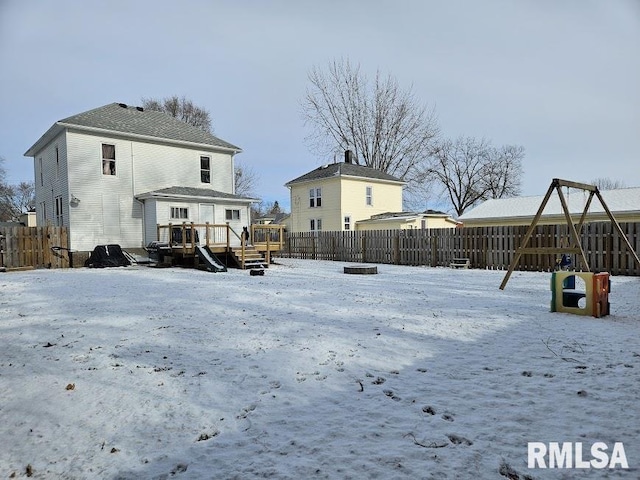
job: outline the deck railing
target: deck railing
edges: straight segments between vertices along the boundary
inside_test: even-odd
[[[260,225],[256,224],[251,226],[251,238],[253,246],[265,246],[267,251],[276,250],[282,250],[284,247],[285,238],[284,231],[284,225],[273,224]]]
[[[212,224],[208,223],[200,224],[184,222],[180,224],[157,225],[157,238],[159,242],[167,243],[174,247],[181,247],[183,253],[194,254],[196,245],[201,245],[209,247],[223,247],[227,252],[233,247],[240,247],[244,259],[245,242],[242,241],[242,232],[237,232],[228,224]],[[258,250],[268,252],[282,250],[284,246],[284,225],[251,225],[248,242]]]
[[[183,253],[194,253],[196,246],[201,245],[209,247],[214,246],[223,247],[230,249],[233,237],[238,238],[238,244],[240,237],[229,224],[212,224],[208,223],[200,224],[183,222],[179,224],[157,225],[157,241],[167,243],[174,247],[182,247]]]

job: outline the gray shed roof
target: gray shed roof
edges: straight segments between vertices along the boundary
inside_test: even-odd
[[[285,186],[289,186],[293,184],[309,181],[342,176],[367,178],[372,179],[395,182],[404,184],[405,182],[391,175],[379,170],[369,167],[343,162],[325,165],[317,168],[309,172],[286,183]]]
[[[165,197],[170,198],[182,197],[189,198],[197,197],[202,198],[217,199],[232,200],[244,202],[251,202],[258,201],[258,199],[227,193],[209,189],[190,187],[173,186],[137,195],[137,198]]]
[[[118,133],[144,137],[164,141],[205,145],[240,152],[240,148],[196,127],[192,126],[165,113],[131,106],[121,103],[112,103],[107,105],[68,117],[58,121],[26,152],[24,156],[32,156],[65,128],[74,128]]]

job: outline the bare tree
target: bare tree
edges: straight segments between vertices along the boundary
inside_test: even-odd
[[[624,181],[611,179],[607,177],[600,177],[595,179],[590,182],[593,185],[597,186],[599,190],[610,190],[624,188],[626,183],[622,182]]]
[[[0,221],[18,221],[21,214],[33,209],[35,204],[35,187],[33,182],[22,182],[17,185],[11,185],[6,182],[6,171],[3,165],[5,159],[0,156]]]
[[[523,147],[508,145],[496,149],[485,139],[478,140],[471,137],[459,137],[455,140],[448,139],[440,141],[432,151],[432,164],[427,172],[428,178],[441,188],[458,216],[482,200],[514,196],[519,194],[522,170],[521,163],[524,153]]]
[[[258,176],[252,168],[237,161],[236,162],[234,173],[235,189],[235,194],[243,196],[255,196],[255,191],[259,180]]]
[[[0,221],[8,221],[11,219],[10,210],[9,206],[6,200],[8,196],[8,189],[9,187],[6,183],[6,170],[4,166],[5,158],[0,156]]]
[[[197,106],[190,100],[183,97],[180,98],[176,95],[161,100],[154,98],[142,98],[142,104],[145,109],[164,112],[189,124],[210,133],[214,133],[211,123],[210,115],[207,110]]]
[[[331,61],[326,72],[314,66],[308,76],[310,84],[302,104],[303,119],[311,131],[307,138],[310,148],[325,159],[348,148],[354,151],[357,163],[383,171],[406,181],[409,189],[423,182],[424,164],[438,132],[437,121],[433,110],[421,105],[410,89],[402,90],[395,78],[389,75],[383,76],[378,70],[372,84],[360,70],[359,65],[353,65],[347,60]]]
[[[270,215],[276,216],[280,214],[284,213],[279,205],[278,200],[272,202],[270,201],[267,202],[261,201],[258,203],[251,206],[251,212],[252,222],[259,218]]]
[[[483,183],[486,188],[486,192],[483,196],[483,200],[511,197],[519,195],[521,191],[522,163],[524,156],[524,147],[515,145],[506,145],[499,148],[490,148],[489,152],[488,163],[484,175]]]

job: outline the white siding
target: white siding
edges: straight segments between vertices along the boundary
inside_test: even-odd
[[[144,212],[145,232],[144,245],[148,245],[150,242],[158,240],[157,235],[157,225],[158,223],[156,211],[156,199],[149,199],[144,201]]]
[[[213,224],[222,225],[227,223],[225,213],[227,209],[239,210],[240,215],[240,219],[227,222],[237,235],[240,236],[243,228],[250,225],[250,209],[244,204],[227,203],[223,204],[217,203],[206,204],[201,202],[194,202],[165,199],[152,199],[145,201],[145,213],[147,225],[147,243],[156,239],[157,235],[156,225],[180,224],[185,223],[203,224],[208,221]],[[188,219],[171,219],[171,207],[179,207],[188,209]],[[201,217],[200,213],[205,206],[213,207],[214,216],[213,223],[209,217]],[[235,245],[239,244],[239,238],[232,234],[231,240],[231,244]],[[155,218],[153,233],[151,230],[151,219]],[[201,234],[201,241],[204,241],[204,234]]]
[[[67,136],[68,164],[70,193],[81,201],[78,206],[73,208],[70,220],[70,248],[83,251],[93,250],[96,245],[116,243],[125,248],[134,248],[143,246],[142,204],[134,199],[131,154],[131,141],[90,135],[68,131]],[[116,175],[104,175],[102,171],[102,143],[115,145]],[[107,224],[103,223],[106,217]]]
[[[65,136],[63,132],[51,142],[34,157],[35,190],[37,219],[37,224],[41,226],[56,224],[55,211],[55,197],[62,196],[63,201],[63,219],[64,225],[68,226],[69,216],[69,195],[67,185],[67,165]],[[57,149],[57,157],[58,161],[56,161],[56,147]],[[42,205],[46,207],[42,210]]]
[[[136,142],[130,142],[131,163],[135,172],[135,195],[174,186],[201,188],[206,188],[228,193],[233,193],[233,164],[232,155],[203,150],[182,148],[167,145]],[[201,183],[200,159],[202,155],[210,158],[211,176],[211,183]]]
[[[63,196],[63,222],[70,228],[69,243],[72,250],[89,251],[99,244],[118,243],[124,248],[141,247],[156,239],[156,223],[169,223],[171,202],[146,200],[145,205],[135,199],[136,195],[175,186],[211,189],[227,193],[234,193],[233,155],[212,150],[178,147],[160,143],[156,144],[117,137],[96,135],[71,129],[62,133],[34,156],[36,196],[39,224],[55,223],[54,210],[55,196]],[[104,175],[102,168],[102,143],[115,145],[116,175]],[[201,183],[201,156],[210,157],[211,183]],[[232,207],[242,210],[238,228],[249,224],[249,208],[244,205]],[[198,203],[188,203],[190,221],[198,223]],[[224,223],[225,206],[215,205],[216,223]],[[58,146],[59,170],[56,169],[55,150]],[[70,198],[78,198],[79,202],[70,206]]]

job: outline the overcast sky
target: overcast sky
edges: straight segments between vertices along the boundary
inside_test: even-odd
[[[278,201],[288,209],[288,191],[283,184],[332,159],[315,157],[307,148],[300,104],[308,86],[307,74],[312,66],[325,66],[331,59],[343,57],[361,65],[362,71],[373,76],[377,70],[394,75],[403,88],[412,88],[418,99],[436,111],[443,136],[485,137],[496,145],[517,144],[525,147],[523,195],[543,195],[554,177],[584,182],[602,176],[623,181],[626,186],[640,186],[640,0],[454,0],[192,1],[0,0],[0,150],[11,183],[33,179],[33,161],[22,154],[57,120],[115,101],[139,106],[142,97],[185,96],[211,113],[216,135],[244,149],[237,158],[253,168],[260,180],[256,193],[266,201]]]

